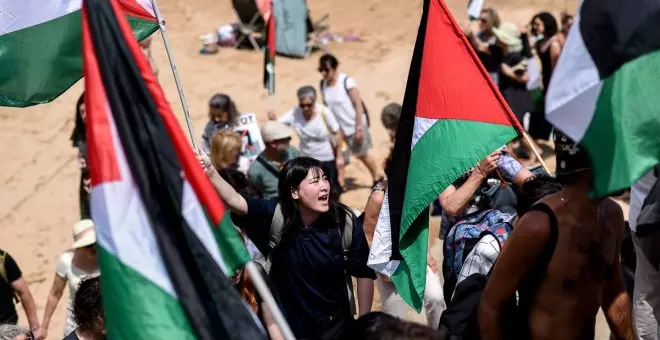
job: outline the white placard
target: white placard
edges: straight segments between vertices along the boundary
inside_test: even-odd
[[[241,135],[243,143],[241,151],[241,156],[252,161],[266,148],[262,138],[256,116],[253,112],[240,115],[239,120],[239,125],[233,129]]]

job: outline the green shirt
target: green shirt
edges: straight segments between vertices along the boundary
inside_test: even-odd
[[[279,198],[278,187],[278,182],[279,178],[277,177],[259,162],[255,160],[250,167],[248,171],[248,178],[251,183],[256,186],[262,188],[263,192],[263,198],[268,199],[275,199]],[[282,161],[282,164],[287,161],[298,157],[299,152],[296,148],[291,146],[287,151],[285,157]],[[280,169],[280,164],[269,160],[263,154],[259,155],[271,163],[275,169]]]

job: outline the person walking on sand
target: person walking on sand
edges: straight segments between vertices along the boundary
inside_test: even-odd
[[[66,252],[61,255],[56,268],[56,273],[44,312],[43,322],[44,336],[47,334],[51,319],[60,300],[67,283],[69,287],[69,301],[67,307],[67,311],[66,322],[64,330],[64,337],[73,332],[77,326],[73,317],[72,302],[79,285],[82,280],[90,276],[99,274],[97,262],[95,225],[91,220],[87,219],[76,223],[73,228],[73,236],[74,240],[73,249]]]
[[[320,85],[320,91],[324,102],[336,116],[344,139],[351,153],[367,166],[374,182],[380,180],[384,175],[383,171],[378,165],[374,157],[370,152],[372,148],[372,141],[369,131],[368,116],[355,80],[345,74],[338,71],[339,62],[333,55],[325,54],[320,58],[318,70],[323,78]],[[346,162],[343,157],[337,157],[340,184],[344,185],[343,170]]]
[[[16,325],[18,321],[18,315],[16,310],[15,303],[20,301],[26,314],[34,339],[44,339],[45,335],[37,317],[36,305],[27,282],[23,277],[20,269],[14,259],[6,252],[0,249],[0,325],[5,324]]]
[[[591,166],[584,150],[560,132],[555,131],[555,149],[557,161],[557,178],[564,186],[560,192],[548,196],[533,206],[515,225],[493,268],[482,295],[478,311],[478,322],[482,339],[593,339],[595,335],[596,316],[601,307],[603,311],[615,339],[633,339],[630,299],[625,291],[619,253],[624,230],[624,221],[621,207],[610,198],[594,199],[590,197],[592,178]],[[508,302],[517,297],[518,303],[515,315],[502,313]],[[504,334],[504,329],[514,329],[519,334]]]
[[[300,140],[299,148],[301,156],[311,157],[320,161],[325,165],[329,172],[329,176],[335,194],[340,195],[341,191],[338,181],[336,162],[336,156],[341,157],[338,153],[338,148],[337,139],[341,137],[340,129],[334,114],[330,111],[328,107],[322,104],[316,103],[317,93],[313,86],[303,86],[297,90],[298,105],[285,113],[278,118],[274,115],[270,115],[270,119],[276,120],[293,128]]]

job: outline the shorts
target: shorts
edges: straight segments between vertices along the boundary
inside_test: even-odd
[[[372,142],[370,134],[369,129],[365,127],[363,131],[363,137],[361,141],[357,142],[354,138],[355,134],[345,137],[346,142],[351,153],[352,154],[357,157],[365,155],[371,150],[372,146]]]

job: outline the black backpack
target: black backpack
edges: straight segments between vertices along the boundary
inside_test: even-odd
[[[368,111],[366,105],[362,99],[361,97],[361,99],[363,108],[366,119],[367,127],[370,127],[370,119]],[[348,95],[348,90],[347,83],[348,77],[347,75],[344,79],[344,88],[347,95]],[[322,93],[325,88],[323,78],[320,82],[319,87],[320,92]],[[324,100],[324,105],[328,105],[325,101],[325,96],[323,96]]]

